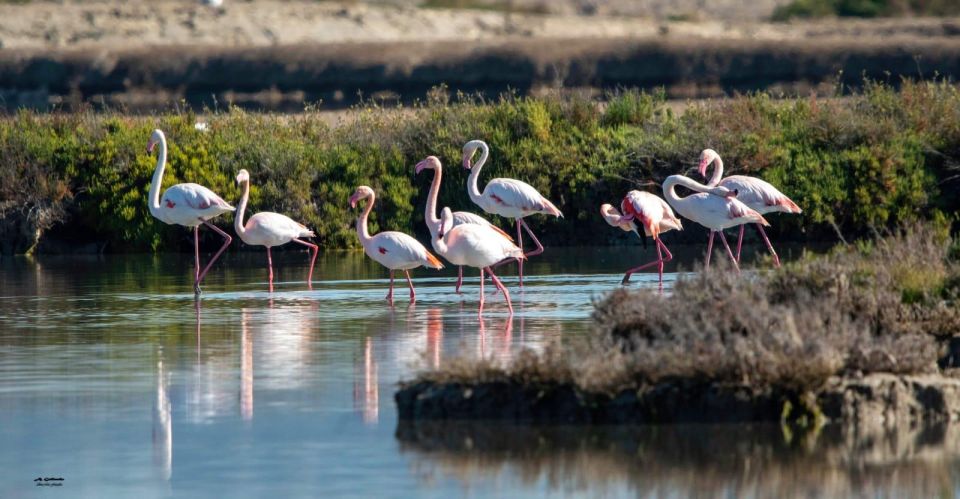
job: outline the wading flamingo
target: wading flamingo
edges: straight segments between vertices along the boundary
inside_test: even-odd
[[[620,228],[625,231],[632,231],[642,238],[639,233],[635,222],[638,221],[642,226],[646,235],[652,237],[655,243],[658,256],[656,260],[627,270],[621,284],[627,284],[632,274],[654,265],[658,265],[659,285],[662,291],[664,264],[672,259],[672,255],[660,238],[660,233],[672,230],[682,230],[682,223],[667,203],[661,198],[655,195],[644,191],[633,190],[628,192],[621,203],[622,214],[609,204],[602,204],[600,213],[609,225]],[[665,259],[662,252],[666,253]]]
[[[435,172],[428,196],[425,211],[425,221],[431,236],[431,242],[434,249],[441,256],[445,256],[437,244],[437,236],[440,226],[440,219],[437,215],[437,201],[442,175],[442,166],[440,160],[434,156],[429,156],[415,166],[415,173],[417,174],[426,169],[431,169]],[[513,240],[508,234],[482,217],[473,213],[461,211],[453,212],[453,225],[474,224],[487,226],[497,231],[512,242]],[[463,279],[463,267],[458,265],[458,277],[455,290],[459,295]]]
[[[716,169],[706,186],[711,187],[719,185],[738,192],[737,199],[751,208],[762,214],[777,212],[800,214],[802,209],[771,184],[761,179],[748,176],[734,175],[723,178],[723,161],[717,152],[711,149],[704,149],[700,155],[699,170],[701,176],[705,178],[709,166],[715,162]],[[760,233],[773,258],[776,267],[780,266],[779,258],[764,230],[762,224],[757,224]],[[745,225],[741,225],[737,243],[736,260],[740,261]]]
[[[147,146],[147,152],[151,154],[156,144],[160,145],[157,164],[152,180],[149,195],[149,210],[154,217],[167,224],[180,225],[193,228],[195,244],[195,283],[194,290],[198,296],[201,292],[200,283],[214,263],[232,242],[231,236],[207,221],[222,214],[236,210],[220,197],[209,189],[194,183],[183,183],[172,186],[165,191],[161,199],[159,193],[166,164],[167,146],[165,135],[158,129],[153,131]],[[224,239],[224,243],[201,271],[199,255],[199,227],[202,223],[221,235]]]
[[[736,199],[737,192],[721,186],[708,187],[682,175],[672,175],[665,180],[662,187],[667,202],[681,215],[711,230],[710,231],[705,267],[709,269],[714,235],[718,233],[735,268],[739,273],[739,266],[723,234],[723,229],[747,223],[758,223],[764,225],[769,225],[761,214]],[[678,184],[698,192],[682,198],[676,194],[675,189]]]
[[[514,313],[508,291],[491,269],[492,265],[508,258],[526,258],[520,248],[497,231],[487,226],[475,224],[467,224],[454,226],[453,215],[449,208],[445,207],[441,214],[441,227],[434,239],[439,250],[447,260],[456,265],[476,267],[480,269],[480,289],[478,317],[482,317],[484,302],[483,284],[485,271],[489,274],[495,285],[504,294],[511,317]]]
[[[420,243],[412,237],[404,233],[393,231],[381,232],[372,236],[368,232],[367,221],[375,201],[375,194],[372,188],[365,186],[359,186],[349,200],[351,207],[355,208],[358,201],[362,199],[367,199],[367,205],[357,221],[357,230],[360,241],[367,255],[390,270],[390,289],[386,297],[389,304],[393,305],[393,294],[394,274],[395,270],[404,270],[409,287],[411,304],[417,300],[413,284],[410,277],[409,270],[421,266],[437,269],[443,269],[443,264]]]
[[[250,185],[250,177],[247,170],[243,169],[236,176],[237,183],[243,185],[243,192],[235,218],[235,231],[243,242],[249,245],[258,245],[265,246],[267,251],[269,275],[269,291],[274,292],[271,248],[291,242],[295,242],[313,249],[308,277],[308,288],[312,290],[312,276],[315,262],[318,252],[318,245],[298,239],[302,237],[315,237],[314,233],[305,226],[284,215],[271,212],[260,212],[251,216],[245,225],[243,219],[249,197]]]
[[[527,258],[541,254],[545,249],[523,219],[530,214],[540,213],[559,217],[563,216],[559,209],[530,185],[519,180],[504,178],[498,178],[488,181],[482,193],[477,186],[479,172],[489,156],[489,146],[481,140],[472,140],[463,146],[463,166],[471,171],[468,180],[467,190],[471,199],[487,213],[515,219],[517,228],[517,246],[522,249],[523,245],[521,226],[525,229],[536,245],[536,250],[524,253]],[[517,259],[518,267],[519,285],[523,288],[523,259]],[[482,153],[476,164],[471,164],[472,159],[478,148]]]

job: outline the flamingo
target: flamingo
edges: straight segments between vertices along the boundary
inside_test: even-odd
[[[667,202],[681,215],[709,229],[710,233],[706,258],[706,268],[709,268],[714,235],[718,233],[735,268],[739,273],[739,266],[723,234],[723,229],[747,223],[758,223],[764,225],[769,225],[761,214],[736,199],[737,191],[721,186],[708,187],[682,175],[672,175],[665,180],[662,187]],[[675,193],[676,185],[681,185],[698,192],[682,198]]]
[[[298,239],[302,237],[315,237],[314,231],[284,215],[271,212],[260,212],[251,216],[245,225],[243,219],[249,197],[250,185],[250,177],[247,170],[241,169],[236,178],[237,183],[243,185],[243,192],[235,219],[235,231],[243,242],[249,245],[258,245],[265,246],[267,250],[269,275],[269,290],[273,293],[273,276],[271,248],[291,242],[295,242],[312,249],[312,253],[310,268],[308,274],[308,288],[312,290],[312,276],[315,262],[318,252],[318,245]]]
[[[437,202],[442,174],[442,166],[440,160],[434,156],[429,156],[416,165],[415,172],[417,174],[426,169],[433,169],[435,173],[429,192],[425,210],[425,221],[430,232],[432,247],[443,257],[443,252],[437,247],[437,234],[440,227],[440,219],[436,216]],[[483,225],[491,228],[500,233],[512,242],[513,240],[508,234],[482,217],[473,213],[461,211],[453,212],[453,225],[474,224]],[[459,295],[463,279],[463,267],[458,265],[458,277],[455,290]]]
[[[159,193],[166,164],[167,144],[165,136],[161,130],[155,129],[148,142],[147,152],[151,154],[156,144],[160,145],[157,165],[151,183],[148,206],[151,214],[159,220],[167,224],[180,225],[193,228],[195,244],[195,295],[201,294],[200,284],[211,267],[232,242],[232,238],[225,232],[209,222],[209,220],[224,213],[235,211],[226,201],[206,187],[193,183],[183,183],[172,186],[165,191],[161,199]],[[199,225],[205,225],[220,234],[225,241],[201,272],[199,254]]]
[[[622,214],[609,204],[602,204],[600,213],[609,225],[620,228],[625,231],[632,231],[640,237],[635,221],[639,220],[643,227],[646,235],[652,237],[655,242],[658,256],[657,260],[627,270],[621,284],[627,284],[632,274],[653,265],[658,265],[659,285],[662,291],[664,264],[672,259],[672,255],[660,238],[660,233],[672,230],[682,230],[682,223],[670,207],[662,198],[650,193],[636,190],[628,191],[621,203]],[[665,251],[666,258],[662,257]]]
[[[495,230],[487,226],[475,224],[454,225],[454,218],[450,209],[446,206],[441,212],[441,225],[435,237],[435,244],[448,261],[456,265],[476,267],[480,269],[480,288],[478,317],[482,317],[484,302],[483,284],[485,271],[489,274],[495,285],[504,294],[511,316],[513,315],[513,308],[508,291],[492,270],[490,266],[507,258],[514,258],[521,260],[525,257],[521,248]]]
[[[372,236],[368,232],[367,221],[375,201],[375,192],[369,186],[359,186],[349,200],[351,207],[355,208],[358,201],[362,199],[367,199],[367,205],[357,221],[358,236],[366,254],[371,258],[386,267],[390,270],[390,288],[386,298],[389,304],[393,306],[393,294],[394,274],[395,270],[404,270],[410,291],[410,302],[415,304],[416,296],[413,284],[410,277],[409,270],[421,266],[437,269],[443,269],[443,264],[420,243],[412,237],[404,233],[393,231],[381,232]]]
[[[723,163],[718,153],[711,149],[704,149],[700,156],[699,171],[702,177],[706,178],[707,169],[711,164],[716,163],[716,169],[706,186],[711,187],[719,185],[738,192],[737,199],[751,208],[762,214],[776,212],[793,213],[798,214],[802,212],[799,206],[768,182],[758,178],[740,175],[729,176],[721,180],[723,173]],[[756,225],[772,256],[776,267],[780,267],[780,260],[761,224]],[[742,244],[745,225],[741,225],[737,244],[736,259],[740,261]]]
[[[488,213],[515,219],[517,228],[517,247],[523,248],[521,225],[537,245],[535,250],[524,254],[528,258],[542,253],[545,249],[523,219],[530,214],[540,213],[563,218],[561,211],[534,188],[528,184],[518,180],[506,178],[497,178],[489,181],[481,193],[477,184],[479,174],[489,155],[489,146],[481,140],[472,140],[463,146],[463,167],[471,171],[469,176],[467,189],[471,200]],[[517,259],[518,265],[519,285],[523,288],[523,259]],[[471,165],[471,161],[478,148],[482,153],[476,164]]]

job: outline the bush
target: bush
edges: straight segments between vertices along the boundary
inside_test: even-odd
[[[789,3],[776,8],[771,19],[775,21],[784,21],[794,17],[813,18],[833,16],[844,17],[861,17],[865,18],[884,17],[918,16],[954,16],[960,14],[960,4],[952,0],[794,0]]]

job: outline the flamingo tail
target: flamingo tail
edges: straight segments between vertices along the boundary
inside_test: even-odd
[[[428,266],[435,269],[441,269],[444,267],[440,260],[429,252],[428,251],[426,257],[428,262]]]

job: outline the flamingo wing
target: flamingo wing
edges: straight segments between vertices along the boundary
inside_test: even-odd
[[[513,238],[510,235],[481,216],[470,212],[457,211],[453,213],[454,226],[469,224],[481,225],[489,227],[496,231],[509,240],[513,242]]]
[[[171,197],[175,195],[180,198],[179,200],[194,210],[203,211],[214,208],[224,211],[234,211],[233,207],[210,189],[195,183],[182,183],[169,188],[165,194],[165,197]]]
[[[662,198],[647,192],[634,190],[627,193],[621,204],[624,213],[632,215],[641,222],[646,234],[657,238],[659,233],[666,230],[682,229],[679,220],[674,214],[672,210]]]
[[[248,244],[271,246],[278,246],[300,237],[313,237],[314,233],[301,224],[284,215],[271,212],[260,212],[250,217],[245,226],[246,234],[242,235],[242,239]]]
[[[481,268],[486,267],[507,258],[523,258],[523,251],[512,242],[501,235],[492,227],[474,224],[468,224],[454,227],[445,237],[445,241],[448,246],[447,259],[456,264]]]
[[[495,213],[516,218],[535,213],[541,213],[562,217],[560,210],[542,195],[533,187],[526,183],[515,179],[499,178],[490,181],[486,186],[483,193],[484,197],[489,199],[489,203],[496,210],[487,210]]]
[[[394,231],[380,232],[372,237],[365,250],[369,256],[390,269],[409,269],[421,266],[425,266],[437,269],[443,268],[442,263],[414,238],[404,233]]]
[[[789,213],[800,213],[801,209],[790,199],[770,183],[755,177],[735,175],[721,179],[720,185],[738,191],[737,199],[748,206],[762,213],[778,211]]]

